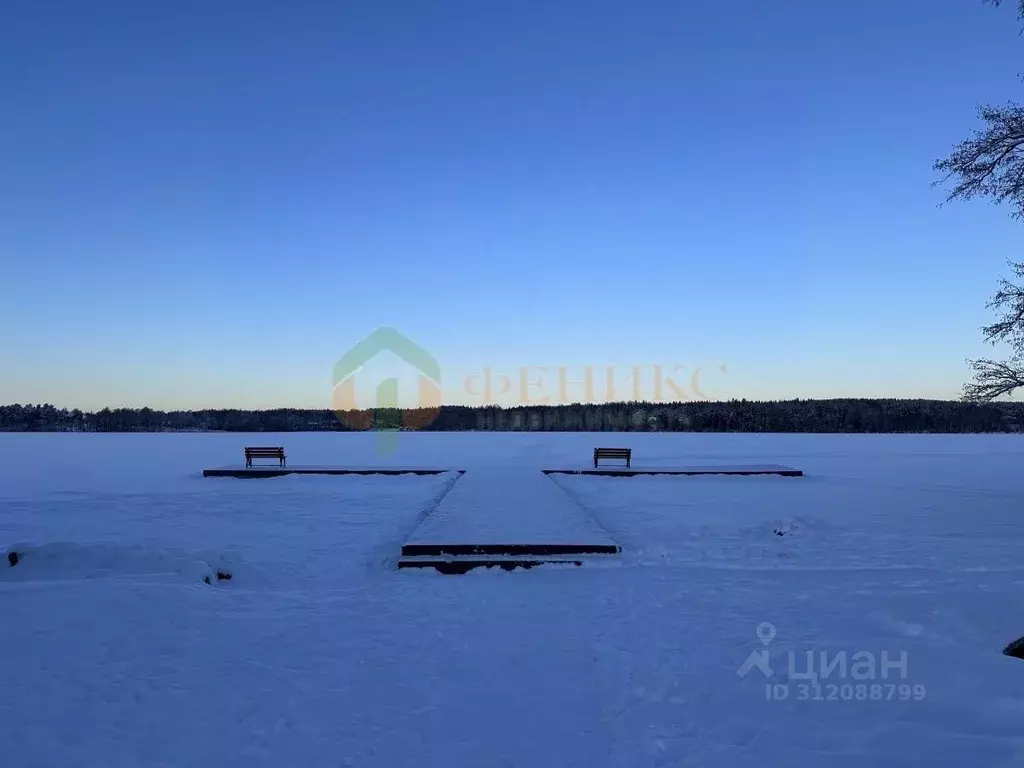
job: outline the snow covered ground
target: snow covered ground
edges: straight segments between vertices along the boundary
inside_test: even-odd
[[[1024,663],[999,651],[1024,632],[1024,440],[1015,436],[886,436],[424,433],[398,435],[397,451],[381,456],[373,434],[0,435],[0,547],[25,553],[16,568],[0,567],[0,765],[7,766],[584,766],[1024,766]],[[777,463],[802,468],[806,477],[598,477],[551,475],[549,481],[572,497],[624,551],[604,564],[453,576],[393,568],[400,546],[456,481],[455,475],[294,477],[259,480],[200,477],[201,469],[239,462],[242,445],[284,444],[291,463],[421,466],[495,470],[586,466],[596,445],[628,446],[643,466]]]

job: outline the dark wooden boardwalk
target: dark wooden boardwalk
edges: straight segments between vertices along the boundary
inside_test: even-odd
[[[600,543],[558,544],[535,543],[529,544],[512,543],[484,544],[408,543],[402,546],[402,556],[554,556],[596,554],[616,554],[621,550],[615,543],[599,542]]]
[[[426,475],[435,475],[454,471],[460,473],[466,471],[459,469],[428,467],[356,467],[310,466],[279,467],[275,465],[257,466],[252,467],[234,466],[204,469],[203,477],[266,478],[290,475],[401,475],[405,474]]]
[[[582,559],[544,559],[530,556],[522,558],[494,556],[484,557],[413,557],[401,558],[397,564],[398,568],[431,568],[443,574],[463,574],[478,568],[499,568],[506,571],[521,569],[528,570],[540,565],[580,566],[584,563]]]
[[[778,465],[752,465],[748,466],[713,466],[628,468],[622,467],[574,468],[554,468],[540,470],[546,474],[594,475],[629,477],[640,475],[678,475],[682,476],[703,475],[775,475],[791,477],[803,476],[803,471],[795,468]]]

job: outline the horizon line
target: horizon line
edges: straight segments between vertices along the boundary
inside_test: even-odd
[[[318,411],[340,413],[359,413],[371,411],[426,411],[453,408],[501,410],[506,411],[529,409],[543,409],[596,406],[601,407],[617,405],[625,406],[670,407],[702,405],[761,404],[808,402],[826,403],[844,401],[871,403],[878,402],[921,402],[968,405],[1007,405],[1024,406],[1024,400],[996,400],[984,402],[975,402],[957,398],[900,397],[805,397],[765,399],[731,398],[727,400],[654,400],[577,401],[562,403],[501,404],[497,403],[467,404],[450,403],[437,406],[369,406],[365,408],[341,410],[323,406],[292,406],[288,405],[260,407],[216,406],[206,406],[182,408],[160,408],[149,406],[105,406],[91,410],[73,406],[59,405],[52,403],[2,403],[0,408],[50,408],[63,411],[78,411],[84,414],[96,414],[106,411],[145,411],[171,413],[191,413],[217,411],[238,411],[254,413],[278,411]]]

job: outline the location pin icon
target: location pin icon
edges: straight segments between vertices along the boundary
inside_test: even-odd
[[[756,634],[759,640],[766,646],[772,642],[776,634],[776,629],[773,624],[766,622],[761,622],[756,629]]]

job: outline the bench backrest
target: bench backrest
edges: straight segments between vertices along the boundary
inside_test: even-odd
[[[284,455],[284,451],[283,447],[245,447],[245,455],[248,457],[256,457],[260,458],[265,457],[280,457]]]
[[[594,454],[595,458],[604,457],[622,457],[631,455],[631,449],[627,448],[594,448]]]

